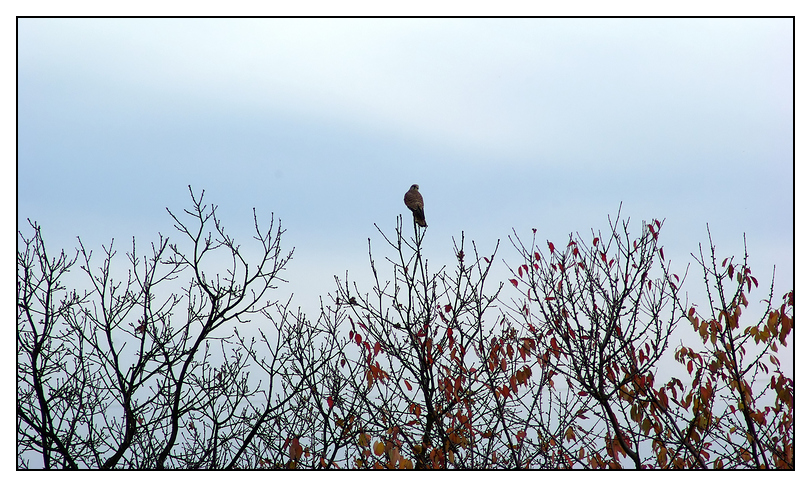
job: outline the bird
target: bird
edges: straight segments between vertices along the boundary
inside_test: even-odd
[[[404,199],[405,204],[413,213],[414,222],[421,227],[427,227],[427,224],[425,220],[423,198],[419,191],[419,185],[413,184],[405,194]]]

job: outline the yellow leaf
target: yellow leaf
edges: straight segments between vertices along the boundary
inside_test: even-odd
[[[394,446],[389,450],[389,455],[392,466],[397,464],[398,460],[402,464],[400,455],[399,450],[396,446]]]
[[[776,311],[771,311],[769,315],[768,321],[767,323],[770,328],[774,328],[777,323],[779,319],[779,313]]]
[[[385,449],[385,445],[381,442],[377,441],[374,444],[374,453],[377,455],[381,455],[383,454]]]

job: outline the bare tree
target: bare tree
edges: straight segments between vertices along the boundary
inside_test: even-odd
[[[281,229],[273,222],[263,231],[254,212],[255,239],[259,246],[258,264],[249,264],[239,246],[225,231],[213,208],[203,204],[203,196],[192,193],[192,207],[183,218],[170,213],[185,243],[171,244],[162,235],[147,257],[139,257],[133,240],[125,276],[114,270],[114,246],[104,247],[101,266],[94,269],[92,255],[81,242],[77,257],[48,260],[39,226],[33,225],[34,237],[21,236],[23,249],[18,253],[18,466],[27,466],[40,455],[43,468],[210,468],[254,466],[251,442],[272,416],[292,414],[290,405],[314,363],[301,355],[318,330],[311,330],[284,305],[266,299],[293,253],[281,251]],[[60,280],[77,260],[91,283],[89,291],[65,293]],[[264,317],[269,329],[248,328],[251,318]],[[165,285],[186,278],[179,290]],[[265,379],[252,380],[260,370],[267,374]],[[329,356],[319,356],[317,361],[327,361]]]
[[[506,286],[492,277],[498,244],[486,255],[462,236],[449,250],[445,264],[429,265],[422,246],[428,230],[413,225],[413,237],[405,235],[400,217],[391,235],[377,228],[385,244],[385,264],[376,262],[369,239],[370,288],[336,276],[337,291],[326,298],[314,320],[273,293],[293,252],[281,250],[282,230],[273,218],[263,227],[254,210],[254,246],[244,249],[227,233],[215,210],[190,189],[192,206],[181,214],[168,212],[180,237],[175,243],[162,235],[143,256],[133,241],[122,268],[112,244],[102,247],[100,263],[80,240],[76,254],[48,255],[39,225],[19,234],[17,260],[17,422],[18,468],[135,468],[139,469],[334,468],[550,469],[555,468],[794,468],[794,383],[780,368],[779,352],[793,331],[793,290],[784,295],[779,307],[773,306],[773,283],[763,309],[753,321],[744,317],[752,287],[759,286],[745,258],[740,265],[726,258],[718,265],[711,237],[709,257],[699,248],[698,261],[708,300],[703,308],[682,295],[683,279],[671,272],[658,238],[663,224],[656,219],[634,232],[629,220],[609,219],[608,233],[572,234],[564,247],[535,239],[525,245],[516,232],[510,239],[521,258]],[[68,275],[78,263],[85,290],[69,290]],[[687,332],[702,342],[701,348],[672,342]],[[687,376],[663,372],[683,368]]]
[[[81,360],[83,350],[73,351],[70,346],[70,336],[63,326],[67,316],[73,313],[87,301],[87,296],[65,290],[61,280],[76,262],[76,256],[71,258],[64,252],[53,258],[49,258],[39,226],[29,221],[34,234],[27,238],[20,233],[22,248],[17,254],[17,410],[18,466],[29,465],[25,453],[40,455],[43,468],[78,468],[76,457],[87,457],[91,450],[82,443],[84,425],[81,412],[99,407],[92,398],[81,393],[88,379],[76,367],[72,359]]]
[[[350,320],[349,340],[358,350],[345,358],[346,369],[333,381],[346,384],[339,406],[353,418],[357,440],[353,457],[359,468],[492,468],[549,467],[557,461],[539,449],[541,440],[527,433],[541,412],[543,376],[531,381],[536,339],[519,336],[497,304],[502,284],[487,284],[497,248],[488,256],[482,256],[474,244],[471,253],[463,237],[453,248],[454,267],[432,271],[422,253],[423,231],[414,227],[415,238],[405,238],[399,219],[392,239],[379,229],[393,255],[385,258],[392,271],[386,279],[369,250],[370,264],[374,282],[371,290],[362,290],[339,279],[332,320]],[[564,413],[561,425],[572,419]]]

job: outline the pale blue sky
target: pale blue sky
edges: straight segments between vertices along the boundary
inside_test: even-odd
[[[372,237],[379,263],[385,253],[372,223],[388,230],[405,210],[401,197],[411,184],[419,183],[426,205],[428,252],[436,266],[453,263],[451,238],[464,234],[488,251],[502,238],[501,257],[517,265],[516,255],[505,241],[513,227],[528,238],[535,227],[541,240],[565,243],[568,233],[606,227],[606,219],[623,201],[623,215],[633,219],[667,219],[662,236],[668,257],[681,266],[705,239],[707,222],[721,253],[741,255],[742,233],[746,233],[755,274],[765,284],[777,264],[777,291],[781,294],[793,286],[793,20],[789,19],[22,19],[18,20],[18,225],[30,217],[42,224],[48,242],[73,248],[77,234],[95,247],[113,237],[124,246],[134,234],[144,246],[161,232],[175,238],[165,207],[180,211],[188,201],[187,185],[206,190],[207,200],[219,205],[228,230],[247,242],[252,206],[265,219],[274,211],[288,230],[284,244],[297,247],[286,287],[310,313],[319,295],[332,290],[334,274],[360,278],[367,273],[367,237]]]

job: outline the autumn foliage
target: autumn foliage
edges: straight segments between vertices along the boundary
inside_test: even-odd
[[[17,270],[17,420],[18,468],[479,469],[794,469],[794,382],[779,363],[793,338],[794,291],[750,301],[760,284],[748,265],[745,243],[743,260],[716,257],[712,240],[693,257],[704,289],[699,302],[685,296],[685,272],[674,273],[659,241],[664,225],[658,220],[632,227],[630,221],[610,220],[607,231],[554,243],[533,230],[526,241],[516,232],[509,239],[513,251],[504,262],[497,260],[498,246],[484,253],[462,236],[448,251],[447,263],[434,269],[422,253],[426,229],[403,230],[400,218],[391,234],[377,228],[386,248],[381,266],[368,242],[372,286],[363,288],[344,276],[313,319],[270,296],[292,254],[281,250],[281,231],[273,220],[265,231],[254,217],[260,260],[250,264],[245,252],[224,231],[215,211],[192,193],[193,205],[184,218],[171,214],[181,241],[162,240],[141,258],[134,245],[126,255],[130,273],[115,273],[112,245],[104,248],[100,268],[82,245],[76,255],[49,256],[39,226],[19,233]],[[92,285],[85,290],[65,289],[65,278],[77,262]]]

